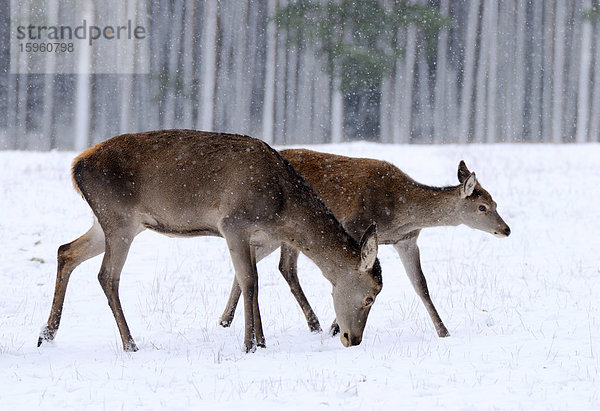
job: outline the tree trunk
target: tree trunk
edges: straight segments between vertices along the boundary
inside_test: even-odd
[[[246,103],[249,98],[246,87],[248,75],[248,68],[247,64],[248,54],[248,40],[247,36],[248,28],[248,2],[240,2],[235,5],[235,18],[232,27],[228,29],[233,31],[233,55],[232,66],[233,82],[234,86],[231,98],[233,98],[233,110],[229,110],[229,115],[233,120],[231,123],[233,132],[240,133],[245,133],[249,117]],[[239,27],[244,27],[244,30],[240,30]]]
[[[276,50],[275,93],[275,109],[274,134],[273,143],[277,144],[281,144],[284,142],[286,126],[286,111],[285,107],[286,101],[286,80],[287,54],[286,50],[287,34],[282,30],[278,32],[276,44],[277,49]],[[285,0],[282,0],[280,6],[284,8],[287,4]]]
[[[339,75],[335,75],[333,79],[331,98],[331,105],[332,109],[331,120],[331,143],[339,143],[343,142],[343,123],[344,117],[343,96],[341,90],[341,79]]]
[[[90,47],[79,47],[77,70],[78,69],[77,79],[75,117],[74,149],[80,151],[84,149],[89,145],[90,133],[89,127],[90,121],[90,87],[91,51]],[[86,2],[83,9],[82,20],[86,20],[92,26],[94,15],[93,2]]]
[[[469,142],[469,135],[472,109],[471,105],[473,93],[473,80],[476,62],[475,55],[477,40],[477,32],[479,21],[480,0],[475,0],[470,2],[467,25],[467,32],[465,42],[465,60],[464,58],[460,110],[460,115],[459,142],[464,143]]]
[[[262,125],[263,128],[262,135],[263,140],[270,144],[274,141],[273,135],[274,131],[274,109],[275,91],[276,49],[276,30],[275,23],[270,20],[267,22],[266,37],[266,54],[265,71]],[[267,18],[271,18],[277,9],[277,0],[268,0],[267,7]]]
[[[488,5],[489,9],[489,24],[486,30],[489,34],[489,65],[487,87],[487,124],[486,143],[492,143],[496,141],[496,108],[497,86],[497,72],[498,68],[497,61],[497,42],[498,4],[496,1],[491,1]],[[524,73],[518,73],[516,77],[524,76]]]
[[[27,122],[28,98],[29,79],[27,59],[29,57],[24,53],[20,53],[18,66],[19,68],[18,75],[16,79],[16,86],[15,90],[17,94],[17,100],[15,106],[16,110],[15,115],[15,128],[11,137],[14,139],[14,147],[17,149],[23,149],[27,148],[29,141]],[[25,6],[21,7],[21,14],[23,21],[28,21],[30,12],[29,8],[29,4],[25,4]],[[21,131],[18,134],[17,130]]]
[[[563,142],[570,142],[575,141],[576,137],[577,113],[577,94],[579,78],[579,64],[581,44],[582,18],[579,2],[567,2],[565,29],[566,33],[565,40],[565,47],[564,80],[564,93],[562,123]]]
[[[416,26],[412,24],[407,27],[405,54],[405,62],[402,72],[401,82],[402,86],[402,94],[400,98],[400,114],[398,128],[399,134],[395,142],[404,143],[409,143],[411,138],[412,120],[413,96],[413,90],[415,75],[416,49],[417,35]]]
[[[201,62],[202,70],[202,74],[200,88],[200,98],[198,112],[198,127],[203,130],[214,130],[214,104],[216,81],[216,49],[217,43],[216,39],[217,31],[217,21],[218,3],[214,1],[208,1],[204,3],[203,28],[202,37],[203,41],[202,48],[202,58]]]
[[[192,128],[194,123],[193,120],[193,108],[195,103],[195,99],[193,95],[193,82],[194,64],[195,58],[193,41],[196,36],[195,31],[196,8],[194,0],[187,0],[185,3],[185,16],[181,35],[183,39],[183,98],[182,102],[183,106],[183,113],[181,121],[182,126],[186,128]]]
[[[165,128],[170,128],[175,127],[176,111],[178,90],[177,85],[179,77],[179,58],[181,51],[181,37],[183,13],[183,3],[178,2],[173,5],[173,17],[170,26],[171,28],[168,41],[169,48],[168,61],[168,82],[166,90],[166,97],[164,115],[164,124]]]
[[[600,34],[597,30],[594,34],[594,43],[595,47],[594,58],[594,70],[592,70],[593,76],[592,102],[590,122],[589,140],[597,142],[600,141],[600,44]]]
[[[478,68],[476,82],[475,119],[475,128],[473,141],[479,143],[484,141],[484,135],[486,128],[486,80],[488,75],[489,49],[490,43],[489,38],[490,34],[488,30],[490,23],[491,25],[492,4],[496,0],[488,0],[483,2],[483,26],[486,30],[482,30],[480,42],[480,49],[478,61]]]
[[[443,142],[448,133],[447,125],[448,121],[447,86],[447,77],[448,73],[447,60],[448,34],[448,30],[445,29],[440,32],[438,39],[435,85],[434,108],[433,112],[434,118],[433,131],[434,137],[433,141],[437,144]],[[445,16],[449,14],[449,0],[440,0],[440,13]]]
[[[431,104],[431,95],[428,68],[424,48],[426,47],[422,40],[417,62],[418,72],[417,104],[418,103],[412,134],[413,138],[418,137],[418,141],[422,143],[433,143],[433,123],[431,120],[433,117],[433,108]],[[415,135],[415,131],[418,131],[418,135]]]
[[[317,73],[313,83],[312,101],[313,113],[312,129],[311,134],[313,137],[312,143],[324,143],[329,141],[329,125],[331,121],[331,117],[330,112],[331,108],[330,103],[330,77],[321,71],[320,66],[321,62],[316,59],[316,46],[312,49],[313,53],[312,58],[311,72]]]
[[[513,84],[513,88],[514,106],[511,119],[512,127],[512,135],[508,136],[511,142],[521,141],[523,137],[524,125],[525,98],[527,71],[525,57],[526,35],[526,27],[527,23],[526,14],[526,0],[517,0],[516,33],[516,39],[515,62],[516,75]]]
[[[296,46],[290,44],[285,48],[287,56],[286,58],[287,68],[285,90],[285,105],[286,109],[285,114],[285,124],[284,141],[289,144],[297,139],[296,129],[297,95],[297,75],[298,77],[297,63],[299,50]]]
[[[382,80],[381,87],[381,92],[380,111],[379,116],[380,120],[380,142],[387,143],[391,142],[391,120],[390,116],[391,108],[391,80],[388,76],[384,76]]]
[[[47,138],[47,146],[51,149],[57,148],[56,136],[54,126],[54,106],[55,98],[54,91],[56,64],[56,53],[47,53],[45,61],[44,88],[43,103],[42,126],[41,133],[43,137]],[[56,0],[48,0],[47,6],[48,20],[51,25],[58,21],[58,5]]]
[[[552,110],[552,142],[559,143],[563,141],[562,131],[564,87],[563,81],[564,71],[565,55],[564,51],[566,10],[566,3],[560,1],[556,3],[555,21],[554,52],[553,77]]]
[[[542,107],[543,127],[542,129],[543,141],[548,142],[552,140],[552,112],[553,90],[552,74],[553,66],[553,52],[555,25],[554,20],[554,2],[544,2],[544,48],[543,71],[543,100]]]
[[[119,133],[124,133],[130,131],[135,131],[135,128],[131,127],[131,114],[133,106],[132,101],[132,79],[134,71],[134,61],[132,57],[134,54],[133,42],[126,42],[125,45],[126,54],[118,56],[121,70],[119,74],[120,112]],[[124,15],[130,18],[135,17],[135,2],[130,1],[125,3],[119,1],[119,15]]]
[[[580,48],[579,70],[578,97],[577,104],[577,127],[576,142],[581,143],[588,141],[589,104],[590,80],[590,72],[592,56],[592,24],[588,19],[582,22],[581,49]],[[591,9],[591,0],[584,0],[583,10],[587,10]]]
[[[533,11],[532,39],[531,50],[531,82],[528,91],[530,95],[530,129],[529,136],[532,141],[540,141],[542,138],[542,92],[544,85],[543,48],[544,32],[543,17],[544,5],[541,1],[532,3]]]

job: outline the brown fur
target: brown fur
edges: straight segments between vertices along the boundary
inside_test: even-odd
[[[379,160],[347,157],[301,149],[289,149],[280,151],[321,197],[350,234],[357,238],[374,221],[378,228],[378,240],[380,244],[392,244],[396,249],[416,291],[421,298],[429,313],[439,336],[449,335],[430,298],[425,277],[422,272],[417,241],[420,230],[427,227],[464,224],[500,236],[507,236],[511,231],[496,211],[496,204],[489,193],[482,188],[465,164],[461,162],[458,169],[459,185],[450,187],[432,187],[418,183],[392,164]],[[297,252],[282,244],[280,269],[304,312],[310,329],[314,331],[320,330],[320,325],[301,288],[297,278]],[[222,325],[228,325],[232,320],[239,291],[234,282],[228,305],[222,316]],[[478,210],[483,204],[486,208],[485,212]]]
[[[68,279],[73,269],[83,261],[105,251],[104,259],[98,276],[118,325],[125,351],[137,349],[125,320],[118,294],[120,274],[133,238],[146,228],[174,236],[212,235],[224,237],[228,244],[236,272],[236,278],[242,287],[246,319],[245,347],[248,351],[265,344],[258,306],[256,259],[284,242],[305,253],[313,259],[333,285],[334,305],[344,332],[341,339],[345,346],[359,344],[371,304],[363,305],[364,298],[374,298],[381,289],[381,273],[376,257],[377,247],[376,233],[372,232],[359,243],[348,234],[321,200],[284,158],[262,141],[246,136],[201,132],[190,130],[164,130],[117,136],[85,151],[74,160],[72,174],[75,186],[88,203],[95,216],[95,223],[86,234],[69,244],[59,247],[57,280],[53,304],[48,323],[38,341],[52,340],[59,325]]]

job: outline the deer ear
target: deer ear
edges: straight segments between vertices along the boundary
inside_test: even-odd
[[[378,249],[377,236],[377,228],[375,223],[372,223],[363,235],[360,241],[361,253],[361,258],[360,271],[367,271],[371,270],[376,261]]]
[[[469,175],[463,183],[460,189],[460,194],[462,198],[466,198],[472,195],[476,186],[477,182],[475,173],[474,172]]]
[[[463,160],[461,160],[458,167],[458,179],[460,183],[464,183],[464,181],[468,178],[471,173]]]

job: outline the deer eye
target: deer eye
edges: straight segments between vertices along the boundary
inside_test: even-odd
[[[487,207],[484,205],[480,205],[479,207],[479,211],[484,212],[488,211],[487,210]]]
[[[364,306],[367,307],[373,304],[374,300],[373,297],[369,297],[371,296],[367,297],[366,297],[364,301]]]

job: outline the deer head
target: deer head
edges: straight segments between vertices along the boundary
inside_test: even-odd
[[[347,347],[360,344],[362,340],[362,336],[368,315],[377,295],[381,291],[382,285],[381,268],[377,256],[378,246],[377,242],[376,225],[372,224],[363,235],[360,241],[361,257],[359,266],[355,268],[356,274],[351,275],[339,276],[339,280],[334,283],[332,292],[336,317],[340,330],[340,339],[343,345]]]
[[[461,184],[459,188],[459,194],[460,198],[458,211],[460,220],[463,224],[475,229],[490,233],[498,237],[506,237],[510,235],[511,231],[509,227],[500,216],[497,211],[497,205],[490,195],[479,183],[474,172],[469,171],[464,161],[460,161],[458,168],[458,179]]]

